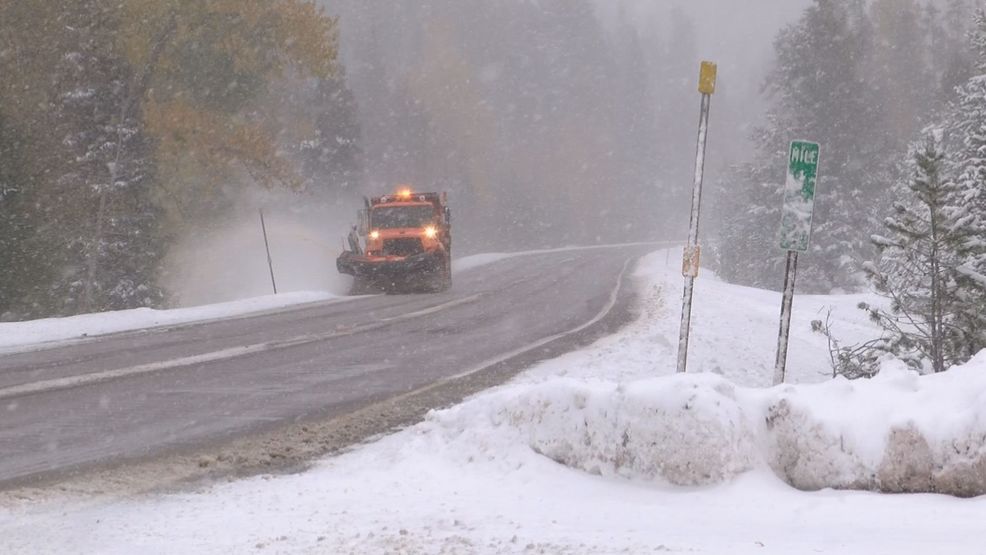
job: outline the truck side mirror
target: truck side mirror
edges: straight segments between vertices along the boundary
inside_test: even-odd
[[[451,226],[452,220],[451,215],[451,211],[449,207],[446,207],[444,211],[445,213],[445,217],[446,225],[447,225]]]
[[[368,235],[369,231],[370,224],[369,219],[369,209],[362,209],[358,211],[358,233],[360,236],[364,236]]]

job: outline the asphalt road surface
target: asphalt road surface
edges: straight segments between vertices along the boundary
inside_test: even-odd
[[[514,257],[456,274],[453,290],[443,294],[364,297],[255,316],[114,335],[37,351],[0,355],[0,487],[53,473],[131,459],[144,459],[173,450],[221,442],[308,419],[332,417],[454,377],[478,371],[591,327],[611,311],[620,292],[630,287],[625,275],[633,260],[655,247],[628,246],[577,250]]]

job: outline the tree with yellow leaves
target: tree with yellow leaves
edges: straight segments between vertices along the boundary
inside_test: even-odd
[[[158,141],[157,162],[167,201],[182,214],[194,213],[193,205],[208,205],[220,187],[245,176],[265,186],[281,185],[296,186],[301,182],[292,164],[282,156],[276,139],[283,129],[275,117],[277,100],[265,95],[271,83],[294,74],[327,79],[336,72],[337,44],[337,21],[325,15],[313,2],[301,0],[129,0],[123,7],[124,28],[118,39],[125,56],[140,76],[134,86],[135,108],[142,112],[149,134]]]

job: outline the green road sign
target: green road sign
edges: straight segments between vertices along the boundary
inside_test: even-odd
[[[781,248],[790,251],[806,252],[811,238],[816,183],[817,179],[820,148],[818,144],[804,141],[795,141],[791,143],[787,176],[784,191],[784,205],[782,216],[780,235]]]

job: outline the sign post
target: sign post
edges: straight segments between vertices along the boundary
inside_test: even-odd
[[[780,247],[787,251],[786,269],[774,379],[774,385],[779,385],[785,382],[786,367],[793,302],[799,253],[807,252],[811,236],[820,149],[819,144],[803,141],[793,141],[789,153],[787,175],[784,190],[784,205],[782,213],[780,236]]]
[[[695,280],[699,273],[701,249],[698,240],[700,217],[700,211],[711,99],[715,91],[717,72],[716,64],[709,62],[702,62],[698,89],[701,94],[701,107],[696,162],[688,242],[683,252],[682,272],[685,280],[679,342],[677,372],[682,373],[686,372],[691,315]]]

